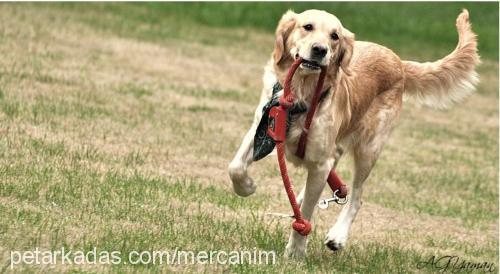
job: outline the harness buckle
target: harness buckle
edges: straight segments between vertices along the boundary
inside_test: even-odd
[[[321,209],[326,209],[329,207],[329,203],[332,202],[334,202],[340,205],[343,205],[347,203],[348,202],[348,198],[347,197],[341,198],[337,196],[337,192],[339,192],[339,190],[338,189],[333,192],[332,198],[324,199],[322,200],[318,203],[318,207]]]
[[[269,112],[269,120],[267,132],[270,137],[276,142],[284,142],[286,138],[286,127],[287,111],[281,106],[276,106],[271,108]]]

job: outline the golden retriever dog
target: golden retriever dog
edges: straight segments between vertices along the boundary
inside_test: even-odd
[[[246,171],[252,162],[254,136],[262,114],[263,107],[271,98],[274,85],[278,82],[283,86],[287,71],[296,58],[304,58],[293,79],[291,87],[298,101],[309,105],[316,85],[321,66],[327,67],[327,75],[323,86],[331,90],[318,106],[309,134],[305,159],[296,158],[295,153],[306,115],[301,115],[292,120],[285,145],[287,160],[298,166],[305,167],[308,173],[305,187],[298,196],[304,218],[310,221],[315,207],[325,186],[328,174],[335,166],[344,151],[351,153],[354,161],[354,172],[349,201],[343,208],[336,222],[328,232],[324,243],[332,250],[339,250],[346,245],[350,228],[361,206],[362,186],[370,173],[401,112],[404,96],[428,106],[442,108],[460,100],[475,90],[479,78],[474,68],[479,64],[476,36],[472,31],[467,10],[463,10],[456,20],[458,35],[458,44],[455,50],[445,57],[435,62],[422,63],[402,60],[390,49],[372,42],[355,41],[354,34],[343,26],[337,17],[327,12],[318,10],[308,10],[299,14],[289,11],[284,14],[278,24],[274,51],[264,70],[263,88],[259,104],[255,112],[255,119],[229,167],[229,173],[235,192],[241,196],[248,196],[255,192],[256,186]],[[292,230],[284,256],[300,258],[306,255],[306,238]]]

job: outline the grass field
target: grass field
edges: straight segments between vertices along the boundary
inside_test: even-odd
[[[15,270],[29,272],[114,272],[217,271],[254,273],[259,272],[324,272],[349,273],[426,272],[432,269],[417,269],[415,264],[432,256],[458,256],[472,262],[498,262],[498,3],[390,3],[272,3],[233,3],[55,4],[1,3],[0,8],[0,239],[0,272],[10,271],[10,250],[56,249],[121,251],[124,257],[132,250],[275,250],[278,255],[276,265],[96,265],[16,266]],[[453,50],[456,40],[454,21],[463,6],[469,9],[474,30],[478,33],[482,64],[479,68],[481,82],[475,94],[450,110],[433,110],[406,104],[400,122],[366,184],[363,206],[354,224],[347,249],[333,254],[321,242],[341,209],[335,207],[316,213],[306,262],[285,261],[281,256],[290,230],[290,220],[268,216],[268,212],[290,213],[274,157],[255,163],[250,172],[258,184],[257,194],[247,198],[239,198],[232,192],[226,168],[251,122],[260,92],[262,69],[273,47],[273,29],[281,14],[290,7],[298,11],[311,7],[319,7],[334,12],[360,40],[371,40],[391,47],[404,59],[431,61]],[[351,177],[350,160],[346,159],[337,169],[347,182]],[[304,183],[304,170],[291,170],[297,188]]]

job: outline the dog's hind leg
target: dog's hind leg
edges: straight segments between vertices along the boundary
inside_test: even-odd
[[[322,164],[308,169],[308,174],[301,207],[301,211],[304,219],[311,221],[312,216],[317,203],[324,188],[325,187],[327,178],[330,171],[333,166],[334,160],[332,159]],[[285,257],[301,258],[305,257],[306,246],[307,237],[301,235],[293,230],[290,236],[285,252]]]
[[[344,152],[344,151],[341,146],[337,146],[336,150],[335,155],[334,154],[335,160],[334,165],[332,169],[335,169],[338,163]],[[304,198],[306,187],[304,186],[298,194],[296,199],[298,204],[301,205]]]
[[[335,251],[343,248],[346,244],[350,228],[354,220],[361,205],[362,188],[363,184],[369,175],[385,143],[393,129],[400,112],[400,104],[398,107],[396,100],[396,104],[390,107],[371,114],[371,118],[364,121],[363,125],[355,134],[354,139],[357,140],[352,146],[352,150],[354,162],[354,175],[351,195],[349,201],[342,210],[335,224],[329,231],[324,242],[328,248]],[[375,109],[382,108],[379,104]]]
[[[362,189],[363,184],[370,172],[374,164],[376,159],[373,154],[364,153],[359,151],[354,151],[354,163],[355,167],[354,176],[351,194],[348,204],[344,206],[334,226],[329,231],[324,242],[328,248],[335,251],[344,247],[347,241],[349,230],[352,223],[362,203],[361,201]]]

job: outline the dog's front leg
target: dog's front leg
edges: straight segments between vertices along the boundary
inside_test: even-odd
[[[333,159],[321,164],[308,168],[308,175],[301,206],[301,211],[304,218],[310,221],[317,203],[325,186],[328,175],[334,163]],[[289,241],[286,247],[285,253],[285,257],[290,258],[304,258],[306,254],[307,237],[301,235],[293,230],[289,238]]]
[[[229,165],[229,173],[233,186],[234,191],[239,195],[243,197],[249,196],[255,192],[256,186],[252,179],[248,175],[247,171],[248,167],[253,161],[253,152],[254,136],[258,125],[258,121],[254,121],[251,127],[245,136],[242,143],[235,156]]]
[[[239,195],[243,197],[249,196],[255,192],[256,186],[253,180],[248,175],[247,169],[253,163],[253,154],[254,138],[257,128],[262,117],[262,110],[265,105],[272,96],[272,88],[264,88],[261,94],[260,101],[255,111],[254,118],[252,125],[246,134],[235,156],[231,162],[228,168],[234,191]]]
[[[253,161],[253,155],[254,137],[262,116],[263,108],[273,95],[273,90],[276,83],[277,79],[272,66],[271,60],[265,67],[263,79],[263,87],[258,105],[255,111],[254,118],[252,125],[246,134],[235,156],[229,165],[229,173],[233,186],[234,191],[239,195],[244,197],[252,194],[256,191],[256,186],[253,180],[248,175],[247,169]]]

